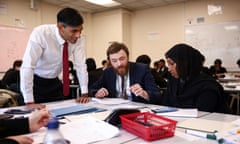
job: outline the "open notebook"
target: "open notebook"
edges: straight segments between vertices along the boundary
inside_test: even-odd
[[[53,117],[61,117],[66,115],[75,114],[80,114],[92,112],[104,111],[104,109],[100,109],[95,107],[93,107],[82,105],[78,104],[80,105],[77,105],[66,107],[54,109],[50,110],[50,114],[51,113]]]

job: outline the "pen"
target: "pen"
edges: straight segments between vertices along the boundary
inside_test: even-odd
[[[204,132],[193,130],[186,130],[185,132],[188,134],[200,137],[214,140],[217,140],[217,136],[215,134],[211,134]]]

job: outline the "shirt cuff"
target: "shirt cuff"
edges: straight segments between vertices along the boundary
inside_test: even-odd
[[[81,86],[81,92],[82,94],[87,93],[88,93],[88,86]]]
[[[34,100],[33,95],[25,94],[23,95],[24,99],[25,104],[26,103],[30,103],[34,102]]]

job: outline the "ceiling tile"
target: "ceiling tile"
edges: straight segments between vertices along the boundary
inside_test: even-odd
[[[125,8],[132,11],[150,8],[154,7],[161,6],[178,3],[181,2],[190,1],[188,0],[114,0],[117,2],[122,3],[120,4],[122,5],[109,8],[94,4],[87,2],[84,0],[43,0],[44,2],[54,4],[60,7],[72,7],[77,9],[82,12],[88,12],[92,13],[104,11],[109,10],[111,10],[115,8]]]

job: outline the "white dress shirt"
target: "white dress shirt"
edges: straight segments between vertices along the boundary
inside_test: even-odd
[[[25,103],[34,102],[33,93],[33,75],[36,74],[43,78],[54,78],[58,77],[62,70],[62,57],[63,45],[65,41],[60,35],[58,29],[56,25],[52,24],[53,25],[42,25],[35,28],[32,32],[29,39],[25,53],[23,58],[23,62],[21,66],[20,74],[21,76],[21,90],[24,97]],[[88,93],[88,74],[86,69],[85,58],[86,60],[85,51],[84,38],[82,37],[74,44],[69,43],[68,49],[69,57],[73,59],[75,70],[76,68],[78,78],[81,88],[82,93]]]
[[[117,97],[119,97],[120,99],[122,92],[122,81],[121,76],[117,74],[116,79],[116,85]],[[132,99],[131,94],[130,90],[129,92],[130,85],[129,72],[128,74],[124,76],[124,83],[126,84],[124,84],[126,87],[126,93],[128,97],[128,100],[131,100]]]

